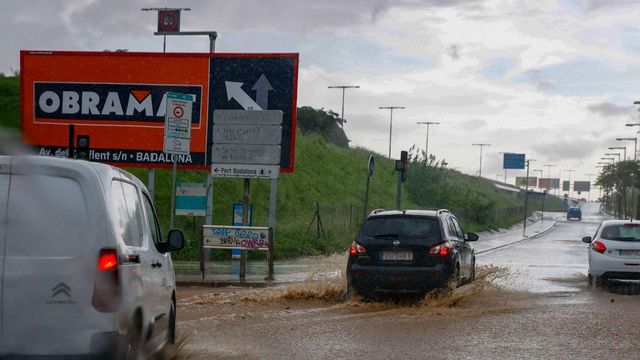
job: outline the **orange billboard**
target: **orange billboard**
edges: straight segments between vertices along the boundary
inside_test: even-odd
[[[164,125],[167,91],[195,95],[192,118],[190,155],[178,155],[179,167],[206,168],[206,132],[209,67],[209,54],[176,54],[21,51],[21,128],[25,143],[34,146],[39,155],[66,156],[70,141],[70,124],[74,129],[74,136],[88,136],[90,143],[89,160],[109,163],[121,166],[170,167],[173,160],[171,155],[163,153]]]
[[[35,148],[38,154],[46,156],[67,156],[79,140],[88,143],[88,159],[119,166],[158,167],[171,167],[175,156],[163,152],[167,93],[189,94],[195,100],[192,109],[189,153],[176,155],[179,168],[205,169],[212,164],[214,114],[216,111],[279,110],[283,113],[279,147],[281,172],[293,172],[295,142],[298,54],[241,54],[98,52],[21,51],[21,128],[24,141]]]

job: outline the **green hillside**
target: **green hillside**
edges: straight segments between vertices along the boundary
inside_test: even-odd
[[[297,134],[295,172],[291,174],[282,174],[279,180],[277,203],[277,221],[274,246],[276,258],[326,253],[344,250],[355,236],[365,212],[363,207],[368,158],[371,152],[364,149],[349,149],[343,132],[336,125],[337,113],[303,106],[298,115],[300,128]],[[477,231],[510,225],[521,220],[523,215],[523,195],[498,189],[488,180],[464,175],[445,166],[432,157],[427,161],[418,154],[412,154],[413,159],[408,174],[408,180],[403,186],[402,208],[448,208],[458,215],[466,229]],[[396,174],[393,161],[375,153],[375,173],[371,181],[368,211],[375,208],[394,208],[396,201]],[[231,224],[233,204],[242,202],[243,184],[242,179],[215,179],[214,184],[214,224]],[[19,77],[0,77],[0,127],[17,129],[19,125]],[[169,227],[171,170],[156,170],[155,200],[165,235]],[[265,180],[251,180],[251,202],[254,207],[254,226],[267,226],[270,181]],[[198,259],[197,245],[203,218],[176,217],[176,227],[184,229],[189,245],[175,257],[181,259]],[[178,174],[178,182],[206,182],[206,172],[181,170]],[[547,210],[563,210],[558,198],[545,197]],[[148,169],[130,168],[131,172],[147,183]],[[530,200],[529,212],[540,208],[542,198]],[[229,251],[214,252],[216,258],[229,257]],[[265,257],[264,252],[251,252],[250,257]],[[315,209],[318,208],[322,226],[318,226]]]

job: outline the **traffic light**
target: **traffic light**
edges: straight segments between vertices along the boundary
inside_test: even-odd
[[[90,142],[90,136],[88,135],[79,135],[78,134],[77,139],[76,158],[79,159],[85,160],[89,160]]]
[[[408,152],[406,151],[401,151],[401,155],[399,163],[401,163],[396,165],[396,168],[400,167],[401,168],[396,170],[402,171],[401,172],[401,178],[402,182],[406,181],[406,174],[408,170]]]

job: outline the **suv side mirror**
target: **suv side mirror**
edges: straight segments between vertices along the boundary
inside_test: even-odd
[[[164,243],[160,243],[158,247],[159,252],[164,253],[177,251],[181,250],[184,246],[185,241],[183,232],[180,230],[174,229],[169,231],[168,238],[168,242]]]
[[[590,244],[592,240],[591,236],[586,236],[582,238],[582,242],[589,244]]]
[[[475,233],[468,232],[470,233],[466,233],[465,238],[466,241],[477,241],[479,238],[479,236]]]

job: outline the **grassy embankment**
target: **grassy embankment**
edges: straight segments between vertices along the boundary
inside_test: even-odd
[[[345,249],[352,240],[364,213],[363,202],[366,177],[367,161],[370,151],[362,149],[344,149],[329,143],[320,135],[305,135],[297,134],[295,173],[281,175],[278,186],[275,255],[279,258],[332,252]],[[498,190],[485,180],[467,176],[455,171],[443,169],[437,177],[414,171],[421,167],[412,165],[409,181],[403,186],[403,208],[449,208],[458,214],[467,230],[477,231],[513,224],[521,219],[508,214],[514,208],[522,205],[522,198]],[[376,155],[376,168],[371,183],[368,209],[395,207],[396,175],[393,162],[380,155]],[[233,203],[241,202],[243,181],[234,179],[216,179],[214,183],[214,224],[231,224]],[[0,77],[0,126],[15,129],[19,127],[19,81],[17,77]],[[165,235],[169,225],[171,171],[162,169],[156,172],[155,201]],[[267,223],[268,211],[269,181],[252,180],[251,185],[251,201],[254,206],[254,225],[264,227]],[[188,239],[188,246],[174,257],[178,259],[197,259],[198,229],[203,222],[201,218],[177,217],[176,227],[184,229]],[[206,175],[203,171],[178,171],[178,182],[204,182]],[[312,223],[318,202],[323,229],[317,237],[317,221]],[[147,169],[133,168],[128,170],[147,183]],[[556,199],[547,197],[546,209],[557,208]],[[218,258],[228,257],[229,251],[217,251],[214,255]],[[253,252],[250,256],[263,258],[264,252]],[[539,208],[532,200],[529,211]]]

